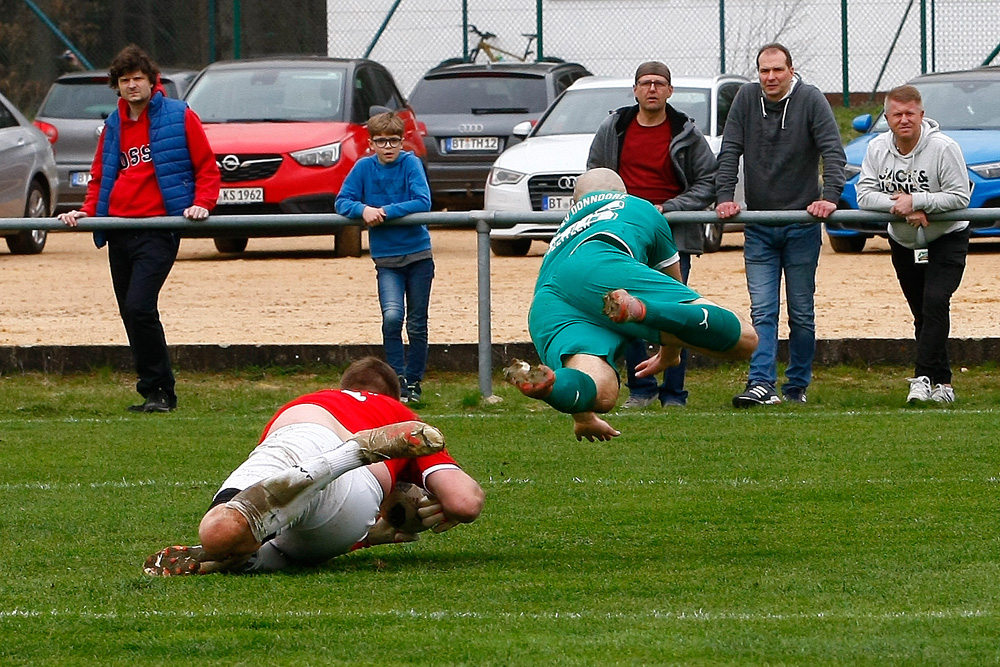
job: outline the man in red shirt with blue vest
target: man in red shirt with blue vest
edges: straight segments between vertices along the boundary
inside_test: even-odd
[[[139,218],[182,215],[191,220],[205,220],[218,199],[220,172],[199,118],[184,102],[167,97],[159,81],[159,68],[139,46],[129,45],[114,58],[109,69],[109,84],[120,96],[117,111],[107,118],[93,162],[87,195],[81,209],[59,215],[60,220],[71,227],[87,216]],[[178,405],[169,354],[157,307],[159,293],[175,261],[180,238],[173,230],[136,228],[94,232],[96,246],[108,245],[113,286],[138,375],[137,390],[145,401],[128,409],[134,412],[169,412]]]

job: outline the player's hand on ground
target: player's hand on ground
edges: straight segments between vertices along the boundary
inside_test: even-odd
[[[592,412],[578,413],[573,415],[574,425],[574,433],[578,441],[582,441],[585,437],[588,441],[606,441],[610,440],[614,437],[619,436],[620,432],[613,428],[605,421]]]
[[[417,512],[424,527],[424,530],[430,529],[435,533],[441,533],[451,529],[459,524],[459,522],[445,517],[442,504],[434,497],[427,495],[421,502]]]
[[[380,516],[370,530],[365,541],[369,547],[381,544],[386,544],[410,542],[416,541],[420,538],[417,534],[406,533],[398,530],[391,525],[385,518]]]
[[[636,365],[636,377],[642,377],[655,376],[668,368],[679,365],[681,361],[681,348],[673,346],[661,345],[657,353]]]

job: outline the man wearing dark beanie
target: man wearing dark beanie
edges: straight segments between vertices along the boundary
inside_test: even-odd
[[[662,213],[681,210],[701,210],[713,205],[715,196],[716,159],[703,133],[691,118],[666,103],[673,92],[670,69],[660,61],[641,63],[636,70],[633,91],[637,104],[615,110],[602,123],[595,136],[589,154],[587,168],[607,167],[619,173],[629,194],[646,199]],[[640,378],[635,375],[636,366],[647,358],[647,343],[636,339],[625,352],[629,399],[623,404],[623,408],[644,407],[656,404],[684,406],[689,393],[684,389],[687,349],[682,354],[680,364],[667,370],[659,388],[655,376]],[[685,285],[690,274],[691,256],[703,253],[704,226],[700,224],[684,224],[672,230],[680,258],[680,272]]]

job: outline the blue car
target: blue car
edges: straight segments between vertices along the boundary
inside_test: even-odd
[[[920,90],[926,116],[938,122],[942,130],[959,144],[966,160],[973,189],[969,208],[1000,208],[1000,65],[961,71],[925,74],[908,82]],[[846,171],[847,181],[839,203],[840,208],[858,209],[856,189],[862,162],[869,142],[880,133],[889,130],[883,113],[874,120],[869,113],[854,119],[853,126],[856,131],[865,133],[845,146],[847,160]],[[833,251],[847,253],[858,253],[863,250],[866,240],[875,236],[886,236],[886,222],[858,223],[841,223],[832,219],[825,224]],[[991,222],[972,222],[972,237],[1000,237],[1000,219]]]

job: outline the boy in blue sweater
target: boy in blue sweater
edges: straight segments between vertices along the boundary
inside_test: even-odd
[[[402,150],[402,140],[405,128],[403,120],[391,111],[372,116],[367,124],[370,147],[376,154],[360,159],[350,171],[336,200],[336,213],[353,218],[361,218],[369,232],[370,253],[376,266],[379,298],[383,321],[382,332],[387,361],[399,377],[403,402],[419,403],[421,399],[421,383],[426,368],[428,349],[428,305],[434,272],[430,236],[426,225],[381,225],[387,220],[412,213],[429,211],[431,204],[430,192],[422,162],[412,152]],[[403,348],[402,333],[404,318],[409,345],[408,351]]]

